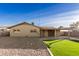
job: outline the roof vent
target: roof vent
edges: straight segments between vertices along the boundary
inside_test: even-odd
[[[34,25],[34,22],[30,23],[33,25]]]

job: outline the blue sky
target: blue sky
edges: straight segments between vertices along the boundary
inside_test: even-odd
[[[59,3],[61,4],[55,3],[50,3],[52,4],[48,3],[50,4],[46,3],[44,4],[42,3],[38,4],[34,3],[36,4],[32,3],[19,3],[13,4],[9,3],[5,4],[1,3],[3,4],[0,4],[0,26],[4,26],[2,25],[6,26],[10,26],[18,23],[23,22],[25,21],[30,23],[33,22],[37,25],[42,26],[54,26],[52,27],[65,26],[66,27],[73,22],[78,21],[79,19],[79,4],[70,4],[64,3],[66,4],[62,3],[64,4]]]

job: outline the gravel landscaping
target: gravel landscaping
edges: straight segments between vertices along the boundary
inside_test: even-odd
[[[50,55],[46,47],[43,43],[42,40],[41,40],[38,38],[30,38],[16,37],[0,37],[0,56],[49,56]]]

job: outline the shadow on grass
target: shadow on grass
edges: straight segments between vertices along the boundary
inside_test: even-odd
[[[57,43],[63,40],[44,40],[47,41],[53,41],[48,44],[46,44],[46,45],[49,49],[51,45],[55,43]]]

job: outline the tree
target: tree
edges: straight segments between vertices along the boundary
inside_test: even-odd
[[[57,27],[60,29],[65,28],[62,26]]]
[[[74,29],[78,29],[79,25],[79,21],[76,22],[71,24],[70,23],[70,28]]]
[[[78,31],[79,21],[75,22],[74,21],[71,25],[70,23],[70,29],[68,31],[68,36],[70,39],[71,33],[70,35],[70,31]]]

